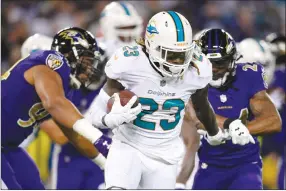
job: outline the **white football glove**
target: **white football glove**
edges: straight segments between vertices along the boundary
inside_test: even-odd
[[[254,144],[255,144],[255,140],[254,139],[249,132],[249,131],[245,125],[240,121],[242,120],[237,119],[235,120],[229,124],[229,131],[228,131],[230,138],[231,136],[232,142],[233,144],[237,144],[242,145],[248,144],[250,142]]]
[[[219,145],[225,143],[225,141],[228,135],[224,133],[221,129],[220,127],[219,130],[217,134],[213,136],[208,135],[207,131],[200,129],[197,130],[197,132],[201,135],[203,135],[205,139],[206,139],[209,144],[214,146]]]
[[[106,126],[113,129],[123,124],[124,123],[128,123],[136,119],[137,115],[142,111],[142,107],[140,103],[135,107],[133,108],[131,108],[136,101],[137,100],[137,96],[133,96],[125,106],[122,106],[120,100],[118,93],[114,93],[112,97],[114,97],[114,102],[111,111],[103,117],[102,122],[103,120],[103,124],[105,123]]]

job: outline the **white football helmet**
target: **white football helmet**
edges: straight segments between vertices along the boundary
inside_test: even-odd
[[[192,41],[192,29],[190,24],[186,18],[182,15],[176,12],[172,11],[160,12],[153,16],[149,21],[146,28],[145,36],[145,40],[146,50],[149,54],[149,58],[153,66],[162,73],[162,75],[169,77],[177,77],[182,76],[187,69],[189,65],[192,58],[193,53],[193,49],[195,45]]]
[[[258,62],[262,64],[265,70],[266,80],[267,83],[270,84],[273,78],[274,73],[275,69],[275,59],[271,52],[270,46],[266,41],[262,40],[258,40],[251,38],[247,38],[243,40],[237,45],[239,53],[243,56],[239,61],[240,62]]]
[[[33,52],[37,50],[49,50],[51,49],[52,41],[53,43],[53,38],[40,34],[35,34],[26,39],[21,48],[21,56],[24,57],[28,56],[31,52]]]
[[[125,43],[129,43],[140,36],[143,30],[143,20],[139,15],[133,5],[129,3],[117,2],[110,2],[104,9],[101,13],[100,20],[100,26],[104,36],[104,39],[108,41],[111,40],[117,40],[121,41]]]

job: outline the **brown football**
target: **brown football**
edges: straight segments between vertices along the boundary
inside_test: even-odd
[[[120,101],[122,106],[125,106],[129,101],[135,94],[131,91],[127,90],[123,90],[119,92]],[[112,97],[108,100],[107,107],[107,111],[110,112],[114,102],[114,98]],[[137,100],[133,106],[132,107],[132,108],[137,106],[139,102],[138,98]]]

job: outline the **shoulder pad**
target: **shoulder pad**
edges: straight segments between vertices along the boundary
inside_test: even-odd
[[[258,83],[259,84],[263,84],[265,88],[268,88],[268,86],[266,82],[266,77],[264,68],[261,64],[257,62],[252,62],[254,63],[238,63],[237,66],[236,71],[236,75],[243,75],[245,80],[246,80],[253,83],[252,84]]]
[[[121,74],[130,69],[134,63],[134,61],[138,59],[141,56],[145,54],[142,51],[141,47],[137,46],[125,46],[116,50],[115,52],[110,58],[106,65],[105,70],[106,73],[109,78],[114,79],[120,79]]]
[[[67,62],[67,61],[64,56],[60,53],[56,51],[52,50],[48,50],[44,51],[40,50],[39,51],[33,52],[29,57],[29,59],[34,60],[38,62],[42,63],[46,65],[50,68],[54,70],[56,70],[62,67],[65,62]]]
[[[256,62],[252,62],[250,63],[239,63],[235,64],[237,65],[237,70],[240,71],[240,70],[245,72],[247,73],[260,72],[265,69],[263,67],[260,63]]]

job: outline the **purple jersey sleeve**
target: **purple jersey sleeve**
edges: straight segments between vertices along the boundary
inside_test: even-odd
[[[264,69],[262,65],[258,63],[248,63],[244,64],[241,64],[241,72],[243,72],[245,77],[245,82],[248,87],[249,97],[250,98],[252,98],[255,94],[268,88],[268,84],[265,81],[265,74]]]
[[[70,69],[68,65],[68,62],[64,56],[60,53],[56,51],[51,50],[45,51],[40,51],[40,50],[33,53],[27,58],[26,57],[27,62],[24,62],[30,65],[34,65],[43,64],[47,66],[56,72],[60,75],[63,83],[64,89],[66,93],[69,89],[69,85],[70,77],[69,78],[70,73]]]

